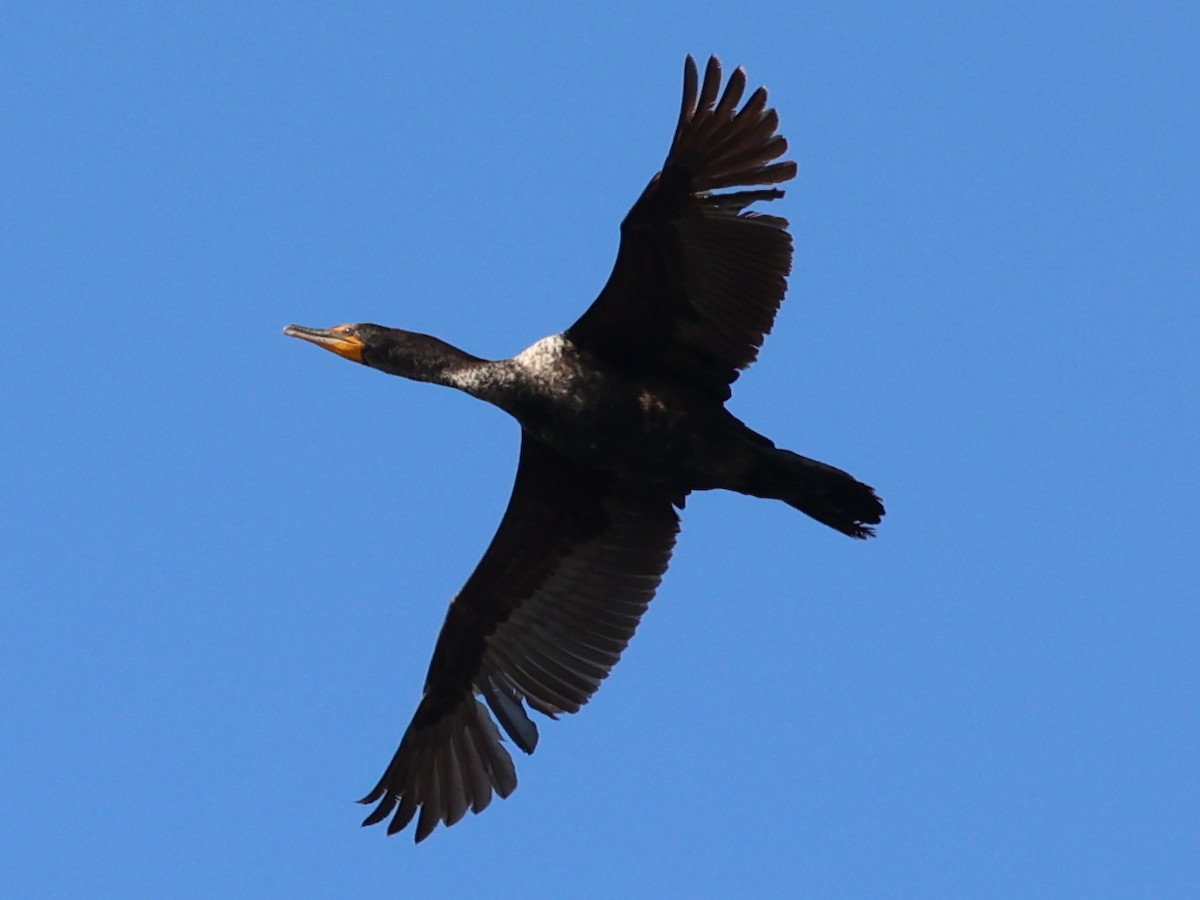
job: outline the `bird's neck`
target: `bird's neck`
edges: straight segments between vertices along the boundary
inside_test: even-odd
[[[494,361],[479,358],[431,336],[405,332],[379,357],[369,360],[368,364],[389,373],[411,379],[452,387],[517,414],[512,405],[530,394],[546,393],[571,382],[572,373],[577,374],[580,367],[576,349],[561,335],[553,335],[537,342],[512,359]]]
[[[432,336],[421,335],[419,341],[391,346],[382,359],[372,361],[374,367],[391,374],[418,381],[427,382],[465,389],[475,373],[492,365],[489,361],[476,357]]]

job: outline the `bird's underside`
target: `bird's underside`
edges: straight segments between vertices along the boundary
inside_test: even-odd
[[[539,740],[529,709],[551,716],[579,711],[624,652],[666,569],[679,527],[676,510],[691,490],[721,488],[783,501],[850,537],[869,537],[884,511],[873,490],[840,470],[776,447],[722,408],[740,371],[753,362],[784,297],[793,247],[785,219],[750,211],[751,204],[783,196],[777,185],[795,176],[795,163],[778,160],[787,147],[761,87],[742,103],[746,82],[742,69],[733,71],[723,92],[720,64],[711,57],[702,78],[688,56],[680,117],[667,158],[624,220],[614,272],[591,307],[566,331],[507,361],[486,362],[426,336],[367,324],[321,330],[290,326],[286,331],[364,364],[398,375],[458,387],[510,411],[523,425],[520,459],[511,499],[492,543],[447,612],[415,715],[382,779],[361,802],[377,804],[363,824],[387,821],[389,835],[416,821],[416,841],[514,791],[518,780],[501,732],[528,754]]]

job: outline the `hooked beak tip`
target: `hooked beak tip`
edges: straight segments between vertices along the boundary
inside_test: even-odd
[[[289,325],[282,330],[285,335],[305,340],[352,361],[361,363],[364,346],[362,339],[355,335],[347,332],[347,326],[341,326],[337,329],[315,329],[297,325]]]

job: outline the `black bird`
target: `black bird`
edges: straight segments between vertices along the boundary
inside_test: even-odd
[[[421,701],[393,759],[376,787],[360,802],[379,803],[362,824],[375,824],[390,816],[389,835],[417,819],[415,839],[421,842],[441,822],[450,825],[516,789],[515,769],[490,712],[517,747],[530,754],[539,736],[526,706],[551,717],[579,711],[624,652],[666,569],[678,530],[677,512],[690,491],[720,488],[782,501],[852,538],[868,538],[885,511],[873,490],[841,470],[776,447],[725,409],[733,381],[755,358],[784,297],[793,248],[785,219],[746,210],[751,204],[784,196],[775,186],[795,176],[795,162],[777,160],[788,148],[761,86],[738,108],[747,82],[742,68],[734,70],[722,94],[720,61],[709,58],[702,84],[690,55],[685,64],[682,108],[667,159],[622,222],[619,252],[608,282],[590,308],[565,332],[542,339],[511,359],[488,362],[428,336],[370,324],[352,324],[321,330],[289,325],[284,332],[386,373],[457,388],[508,411],[521,424],[521,452],[512,496],[496,535],[475,571],[452,602],[434,650]]]

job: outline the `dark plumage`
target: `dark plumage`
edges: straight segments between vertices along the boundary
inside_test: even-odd
[[[598,298],[575,324],[506,361],[484,361],[428,336],[363,323],[322,330],[291,326],[285,332],[387,373],[452,386],[507,410],[523,427],[520,460],[511,500],[493,542],[448,611],[415,715],[383,777],[362,802],[378,804],[364,825],[390,818],[389,834],[417,819],[416,841],[515,790],[516,774],[492,715],[517,747],[532,753],[539,734],[525,707],[551,716],[576,711],[593,695],[629,642],[667,567],[678,529],[677,511],[690,491],[720,488],[781,500],[850,537],[866,538],[885,512],[873,490],[840,470],[776,447],[723,408],[733,381],[754,360],[784,296],[793,247],[783,218],[745,211],[753,203],[782,197],[777,185],[795,176],[795,163],[776,161],[787,149],[761,87],[738,109],[747,80],[739,67],[719,97],[721,65],[710,58],[701,84],[692,58],[687,58],[682,111],[667,159],[622,223],[620,248],[612,274]]]

